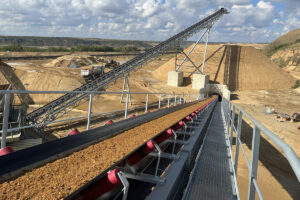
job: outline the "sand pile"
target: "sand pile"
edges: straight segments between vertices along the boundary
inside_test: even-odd
[[[57,68],[51,67],[44,68],[41,66],[29,65],[31,64],[16,67],[12,67],[6,63],[0,62],[0,84],[12,84],[14,90],[21,90],[44,91],[48,91],[71,90],[76,88],[80,86],[85,82],[80,73],[80,69],[76,69],[62,68],[58,71]],[[29,99],[29,103],[33,103],[42,104],[46,103],[55,99],[63,94],[31,94]],[[24,95],[18,95],[19,98],[15,99],[15,104],[24,103],[25,99]]]
[[[45,65],[45,66],[50,67],[58,67],[67,68],[67,67],[75,65],[79,67],[87,66],[95,64],[100,65],[104,65],[110,61],[104,58],[101,58],[93,56],[85,55],[64,55],[66,56],[62,56],[46,64]]]
[[[207,58],[205,66],[204,73],[210,75],[210,81],[227,85],[231,91],[238,90],[274,89],[281,89],[290,88],[295,84],[295,79],[265,56],[258,50],[253,47],[232,45],[208,45]],[[168,71],[174,71],[175,67],[175,58],[172,58],[171,60],[155,70],[152,74],[161,81],[167,82],[167,75]],[[191,60],[198,66],[201,66],[202,60],[203,45],[198,45],[190,56]],[[191,46],[185,50],[185,54],[193,47]],[[191,65],[191,62],[186,62],[185,65]],[[178,58],[183,60],[183,55]],[[185,77],[190,75],[186,73]]]
[[[51,91],[55,90],[58,91],[63,90],[68,91],[76,88],[82,85],[84,82],[83,78],[79,75],[71,72],[73,71],[68,72],[60,70],[58,71],[52,70],[46,69],[48,70],[29,69],[25,70],[20,70],[16,70],[16,74],[23,84],[26,85],[26,89],[28,90],[39,91],[37,90]],[[63,94],[31,94],[30,96],[35,103],[42,104],[46,103],[55,99],[61,96]]]

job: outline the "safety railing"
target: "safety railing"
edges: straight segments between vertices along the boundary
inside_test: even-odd
[[[230,145],[232,149],[233,141],[233,134],[236,133],[236,141],[234,163],[234,171],[236,175],[237,173],[239,154],[239,148],[241,148],[244,157],[246,161],[247,166],[250,172],[249,175],[248,200],[252,200],[255,199],[255,192],[257,192],[258,197],[263,200],[263,196],[258,184],[257,180],[258,162],[259,156],[260,138],[262,133],[275,144],[284,154],[286,158],[293,170],[299,182],[300,182],[300,159],[291,147],[283,141],[277,136],[264,126],[253,118],[239,106],[223,98],[222,103],[222,108],[225,115],[226,125],[228,132],[230,140]],[[251,155],[251,160],[249,161],[246,155],[246,152],[242,144],[241,138],[242,132],[242,122],[244,116],[248,118],[254,125],[253,130],[252,140]],[[238,116],[237,126],[236,127],[235,122],[236,112]]]
[[[78,120],[82,120],[86,119],[87,121],[86,129],[89,130],[90,129],[91,119],[103,115],[113,114],[117,112],[124,112],[124,119],[127,119],[128,115],[130,99],[130,95],[145,95],[145,113],[147,113],[149,108],[153,108],[155,105],[159,109],[165,106],[169,108],[172,105],[176,106],[177,104],[181,104],[189,102],[200,99],[200,94],[184,94],[158,93],[160,92],[155,93],[133,92],[94,91],[32,91],[10,90],[7,91],[0,91],[0,95],[4,95],[4,101],[3,122],[2,129],[0,132],[2,134],[1,141],[1,148],[4,148],[6,145],[6,139],[7,133],[17,131],[24,129],[38,127],[42,127],[50,124],[61,123]],[[89,95],[87,115],[75,117],[53,121],[47,121],[45,122],[28,124],[24,126],[16,127],[12,128],[8,128],[9,121],[10,105],[11,101],[10,100],[12,95],[19,94],[71,94],[85,94]],[[93,99],[95,95],[102,95],[100,94],[121,95],[126,95],[125,107],[124,110],[116,110],[111,112],[93,113],[92,111]],[[158,101],[151,104],[149,104],[149,95],[155,95],[158,99]],[[144,107],[139,106],[137,107],[132,107],[131,110],[142,109]]]

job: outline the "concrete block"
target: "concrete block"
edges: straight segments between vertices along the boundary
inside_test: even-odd
[[[183,72],[169,71],[168,74],[168,80],[167,85],[171,86],[175,86],[177,87],[182,85],[183,83]]]
[[[192,83],[192,88],[194,89],[198,89],[205,88],[206,86],[209,82],[209,75],[197,74],[193,74]]]

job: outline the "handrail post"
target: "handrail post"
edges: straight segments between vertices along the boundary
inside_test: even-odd
[[[89,99],[88,115],[87,124],[87,128],[85,129],[90,130],[90,122],[92,109],[93,95],[94,94],[90,94]]]
[[[121,103],[122,103],[125,89],[126,79],[124,78],[122,89],[121,97],[120,102]]]
[[[231,123],[230,138],[230,146],[232,146],[233,136],[233,128],[234,130],[233,126],[234,127],[235,113],[235,106],[233,103],[232,115],[231,119]]]
[[[168,109],[170,106],[170,96],[168,94]]]
[[[235,159],[234,166],[235,174],[237,174],[238,161],[239,155],[239,147],[240,143],[239,140],[241,136],[241,130],[242,122],[242,118],[243,114],[241,110],[240,109],[238,116],[238,123],[236,137],[236,144]]]
[[[146,95],[146,99],[145,112],[149,111],[148,110],[148,104],[149,94]]]
[[[176,93],[174,96],[174,106],[176,106]]]
[[[127,119],[128,107],[129,96],[128,91],[126,97],[125,111],[124,116],[125,114],[124,118]]]
[[[250,167],[249,180],[248,196],[248,200],[254,200],[255,198],[255,187],[253,182],[254,181],[252,180],[257,178],[257,172],[259,155],[260,139],[260,131],[255,124],[253,129],[252,144],[252,150]]]
[[[2,133],[1,148],[7,147],[6,146],[6,138],[8,126],[9,114],[10,106],[10,102],[11,94],[7,93],[9,94],[5,94],[4,101],[5,99],[4,106],[4,113],[3,120]]]
[[[161,95],[160,93],[159,98],[158,108],[161,108]]]
[[[231,104],[232,103],[228,102],[227,111],[227,115],[226,113],[227,119],[227,123],[226,124],[228,132],[229,135],[230,118],[231,110]]]

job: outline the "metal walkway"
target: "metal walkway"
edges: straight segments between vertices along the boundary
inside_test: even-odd
[[[222,103],[218,102],[214,111],[213,116],[205,137],[205,140],[202,147],[199,152],[197,157],[198,157],[193,170],[183,199],[223,199],[237,199],[236,192],[234,188],[235,183],[234,180],[232,163],[230,159],[230,147],[228,138],[225,132],[226,129],[223,115],[221,109],[221,104]]]

